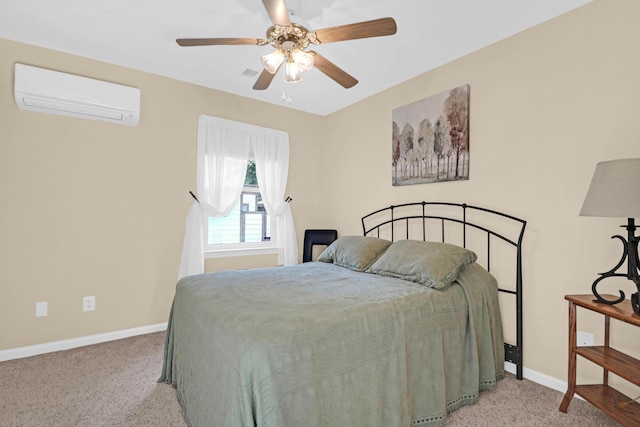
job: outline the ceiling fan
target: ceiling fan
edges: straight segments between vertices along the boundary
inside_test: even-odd
[[[301,80],[301,74],[315,67],[345,88],[353,87],[358,83],[356,79],[334,64],[316,52],[307,50],[308,46],[340,41],[391,35],[395,34],[397,29],[395,20],[391,18],[384,18],[312,31],[299,24],[291,22],[284,0],[262,0],[273,25],[266,30],[266,39],[240,38],[182,38],[176,40],[177,44],[185,47],[215,45],[254,45],[261,46],[270,45],[276,48],[273,52],[262,57],[264,69],[253,86],[253,90],[263,90],[268,88],[275,75],[284,63],[285,67],[285,82],[296,82]]]

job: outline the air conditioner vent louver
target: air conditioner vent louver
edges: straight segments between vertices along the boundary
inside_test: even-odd
[[[135,88],[65,73],[30,66],[22,64],[15,64],[14,94],[16,103],[20,109],[101,121],[131,126],[138,126],[140,113],[140,90]]]

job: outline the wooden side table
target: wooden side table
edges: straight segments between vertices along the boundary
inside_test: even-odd
[[[587,401],[601,410],[624,426],[640,426],[640,404],[608,385],[608,376],[610,372],[640,387],[640,361],[610,347],[609,343],[610,319],[613,318],[640,327],[640,317],[633,312],[629,300],[613,305],[593,302],[594,296],[590,295],[566,295],[565,299],[569,302],[569,356],[568,389],[561,403],[559,410],[566,413],[574,394],[580,395]],[[604,315],[604,346],[594,346],[576,347],[576,316],[577,306],[599,313]],[[602,384],[582,385],[576,385],[576,368],[577,354],[600,366],[604,369]],[[603,298],[614,300],[617,297],[603,294]]]

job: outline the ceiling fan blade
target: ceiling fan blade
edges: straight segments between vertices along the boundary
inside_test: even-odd
[[[258,40],[250,38],[193,38],[191,39],[176,39],[177,44],[184,47],[195,46],[222,45],[258,45]]]
[[[311,52],[314,54],[315,58],[314,66],[329,77],[345,88],[350,88],[356,85],[359,81],[338,67],[333,63],[322,56],[315,52]]]
[[[291,26],[290,18],[289,17],[284,0],[263,0],[263,3],[269,16],[271,20],[274,25],[287,26]]]
[[[277,71],[273,74],[264,69],[256,81],[253,87],[254,90],[263,90],[267,89],[280,68],[279,66]]]
[[[396,21],[392,18],[380,18],[380,19],[322,29],[315,31],[318,40],[322,43],[327,43],[339,41],[391,35],[395,34],[397,30]]]

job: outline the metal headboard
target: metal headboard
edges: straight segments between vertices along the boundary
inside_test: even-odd
[[[440,223],[435,227],[440,230],[439,240],[445,242],[446,231],[452,224],[461,229],[463,247],[467,248],[467,230],[477,230],[486,236],[486,270],[491,271],[491,247],[492,238],[496,238],[516,248],[515,290],[499,287],[499,291],[516,296],[516,345],[505,343],[505,360],[516,365],[516,379],[523,379],[523,346],[522,242],[526,221],[498,211],[465,204],[442,202],[422,202],[387,206],[368,214],[361,218],[364,236],[371,235],[388,238],[393,241],[397,239],[432,240],[427,238],[432,234],[434,220]],[[398,227],[402,235],[397,237]],[[503,232],[501,225],[505,225]]]

